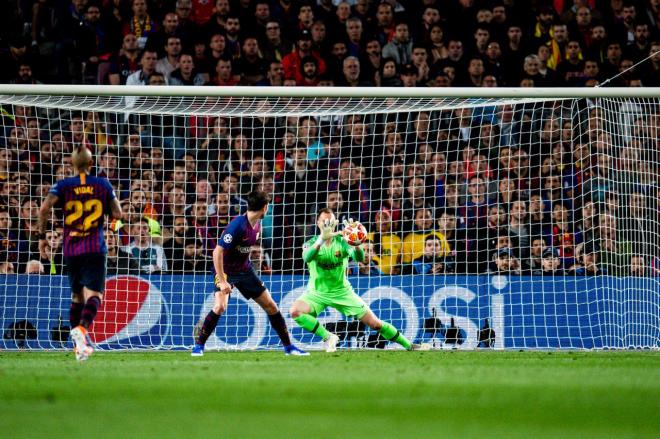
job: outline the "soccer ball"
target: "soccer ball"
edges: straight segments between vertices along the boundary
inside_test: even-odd
[[[354,223],[345,227],[342,232],[343,239],[351,246],[357,246],[366,240],[367,236],[367,231],[365,227],[360,223]]]

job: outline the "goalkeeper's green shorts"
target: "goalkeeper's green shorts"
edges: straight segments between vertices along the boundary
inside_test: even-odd
[[[309,305],[311,309],[310,314],[317,316],[324,311],[326,307],[331,307],[335,309],[345,316],[354,318],[360,320],[369,310],[369,308],[362,298],[352,291],[348,291],[344,294],[328,296],[309,290],[298,299]]]

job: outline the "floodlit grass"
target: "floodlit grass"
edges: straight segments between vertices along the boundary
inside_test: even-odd
[[[202,358],[191,358],[187,352],[145,353],[96,353],[87,363],[77,364],[70,352],[0,352],[0,436],[13,438],[30,437],[108,437],[127,438],[160,437],[231,437],[382,438],[448,438],[465,437],[498,438],[623,438],[660,436],[660,352],[458,352],[346,351],[333,354],[313,353],[311,357],[286,357],[280,352],[208,353]]]

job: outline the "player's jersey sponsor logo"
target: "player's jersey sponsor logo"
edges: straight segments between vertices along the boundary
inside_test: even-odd
[[[330,263],[331,262],[318,262],[317,264],[319,268],[321,268],[325,270],[332,270],[340,266],[341,264],[341,262]]]
[[[237,248],[240,253],[246,254],[250,253],[251,249],[251,247],[247,246],[239,246]]]
[[[230,234],[225,234],[223,238],[223,241],[228,244],[230,244],[232,242],[233,238],[234,237]]]

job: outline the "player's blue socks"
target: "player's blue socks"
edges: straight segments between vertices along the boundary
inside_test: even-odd
[[[209,337],[215,329],[217,325],[220,315],[215,313],[213,310],[210,310],[205,319],[196,341],[196,344],[200,345],[204,345]]]
[[[81,317],[84,306],[84,304],[80,302],[71,302],[70,309],[70,314],[69,318],[70,326],[70,330],[80,325]]]
[[[282,343],[285,347],[291,345],[290,337],[286,323],[279,309],[275,314],[269,315],[268,316],[270,323],[273,328],[277,333]]]
[[[100,298],[96,296],[91,296],[87,301],[84,306],[82,310],[81,317],[81,325],[85,328],[89,328],[96,315],[101,304]]]

